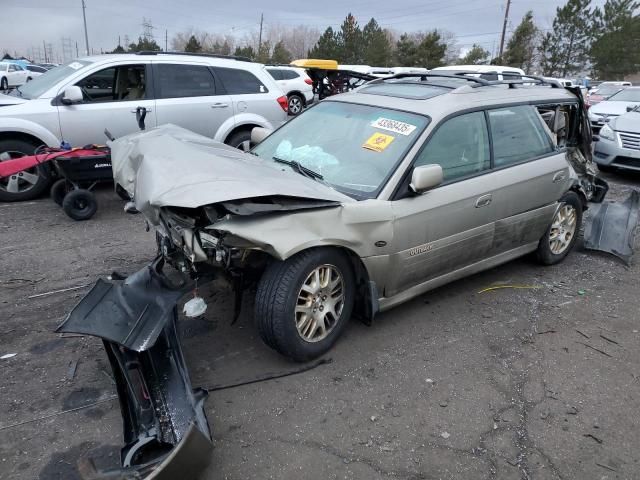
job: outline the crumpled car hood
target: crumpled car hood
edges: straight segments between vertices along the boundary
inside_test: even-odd
[[[132,134],[110,142],[114,180],[133,196],[136,208],[155,224],[157,217],[157,208],[162,207],[178,207],[193,208],[225,201],[259,197],[280,196],[338,202],[349,202],[355,200],[327,186],[292,171],[286,166],[263,160],[259,158],[174,125],[167,124],[148,131]]]
[[[620,116],[609,122],[611,127],[615,130],[625,132],[640,133],[640,112],[629,112],[625,114]]]

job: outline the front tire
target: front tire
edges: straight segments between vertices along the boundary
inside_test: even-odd
[[[62,208],[69,217],[77,221],[89,220],[97,211],[97,200],[91,191],[83,189],[77,189],[68,193],[64,198],[62,204]]]
[[[299,115],[302,111],[304,107],[304,101],[299,95],[295,94],[291,94],[288,98],[288,111],[289,115],[294,116]]]
[[[8,81],[6,77],[3,77],[0,81],[0,90],[4,91],[8,90]]]
[[[260,335],[265,343],[283,355],[297,361],[306,361],[322,355],[332,347],[346,326],[352,312],[356,287],[353,270],[347,257],[336,248],[318,248],[301,252],[284,261],[276,261],[267,268],[258,285],[255,304],[255,317]]]
[[[537,251],[537,258],[540,263],[544,265],[552,265],[558,263],[564,259],[573,248],[577,239],[581,225],[583,213],[583,206],[580,197],[574,192],[567,192],[560,200],[560,205],[554,216],[552,221],[539,243]]]
[[[0,179],[0,201],[8,202],[30,200],[36,198],[46,191],[50,184],[50,171],[48,165],[42,164],[11,176]],[[33,155],[39,145],[23,140],[0,140],[0,161],[2,161],[2,156],[6,156],[10,159],[17,158],[27,155]]]
[[[250,149],[251,131],[245,130],[236,133],[229,137],[225,142],[226,144],[243,151],[249,151]]]

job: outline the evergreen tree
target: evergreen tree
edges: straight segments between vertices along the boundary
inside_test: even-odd
[[[236,47],[234,54],[234,56],[243,57],[249,58],[249,59],[253,60],[255,57],[255,53],[254,49],[250,46],[247,46],[243,47]]]
[[[440,34],[437,30],[433,30],[425,35],[417,47],[417,52],[413,66],[425,67],[430,69],[444,65],[444,59],[447,48],[447,44],[443,42]]]
[[[196,53],[201,52],[202,50],[202,46],[200,42],[198,41],[194,35],[191,35],[184,49],[185,52]]]
[[[271,60],[272,63],[281,64],[287,64],[291,62],[292,58],[291,54],[286,48],[282,40],[275,44],[272,55]]]
[[[583,70],[587,64],[591,38],[593,33],[591,22],[593,13],[590,7],[591,0],[568,0],[565,6],[557,8],[552,29],[544,38],[540,48],[541,60],[541,67],[545,75],[565,77]]]
[[[128,50],[129,52],[150,51],[161,51],[160,46],[156,43],[154,39],[139,37],[138,39],[138,43],[130,43]]]
[[[255,60],[260,63],[269,63],[271,47],[270,42],[264,41],[259,47]]]
[[[507,48],[503,55],[502,60],[506,66],[516,67],[525,70],[526,73],[532,70],[534,64],[536,49],[536,43],[538,35],[538,30],[533,21],[533,11],[528,11],[523,18],[521,22],[515,30],[507,45]]]
[[[403,33],[397,42],[394,54],[396,63],[400,66],[415,66],[416,59],[418,50],[418,46],[413,38],[409,37],[409,34]]]
[[[600,78],[614,80],[622,80],[626,75],[640,71],[640,16],[633,14],[640,6],[640,2],[633,0],[607,0],[602,10],[597,7],[594,12],[594,22],[595,38],[592,44],[590,54],[595,75]]]
[[[362,33],[358,24],[354,16],[350,13],[349,13],[342,24],[338,37],[338,43],[341,48],[341,56],[337,59],[340,63],[349,64],[358,64],[362,63],[363,52],[362,37]]]
[[[362,30],[363,56],[363,63],[374,66],[389,66],[391,62],[392,52],[392,47],[387,33],[379,25],[373,17]]]
[[[319,39],[314,47],[309,52],[309,58],[326,59],[333,59],[337,60],[342,57],[342,52],[341,47],[338,42],[338,36],[331,27],[328,27]]]
[[[490,52],[486,50],[479,45],[475,43],[463,58],[458,59],[457,64],[462,65],[480,65],[488,63],[490,55]]]
[[[110,53],[126,53],[125,49],[120,45],[119,45]]]

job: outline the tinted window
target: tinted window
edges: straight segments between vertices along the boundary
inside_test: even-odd
[[[216,72],[219,76],[228,94],[246,94],[267,93],[268,89],[250,72],[243,70],[224,68],[216,68]]]
[[[292,70],[281,70],[282,77],[284,80],[288,80],[295,79],[299,77],[298,73]]]
[[[529,106],[519,106],[488,111],[492,135],[494,152],[494,166],[499,167],[531,159],[552,152],[553,148],[549,137],[542,125],[540,116],[534,108]]]
[[[9,66],[9,71],[15,71],[20,70],[16,67],[17,66],[12,64],[10,65]]]
[[[490,168],[490,153],[488,133],[483,112],[473,112],[450,119],[440,126],[418,157],[415,166],[434,164],[438,164],[442,166],[445,182],[481,172]]]
[[[43,73],[47,71],[45,68],[37,66],[28,65],[26,68],[30,71]]]
[[[479,76],[482,79],[490,81],[498,80],[498,74],[496,73],[484,73]]]
[[[276,80],[281,80],[283,79],[282,72],[281,70],[275,69],[267,69],[268,73]]]
[[[157,77],[156,83],[157,89],[157,98],[177,98],[207,96],[211,96],[216,94],[214,77],[207,66],[203,66],[179,64],[161,64],[156,66],[155,70]]]

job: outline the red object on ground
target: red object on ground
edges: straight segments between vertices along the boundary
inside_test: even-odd
[[[106,154],[104,149],[83,149],[65,150],[51,149],[43,153],[35,155],[21,157],[4,161],[0,161],[0,178],[7,177],[31,168],[39,164],[45,163],[59,157],[70,158],[102,155]]]

